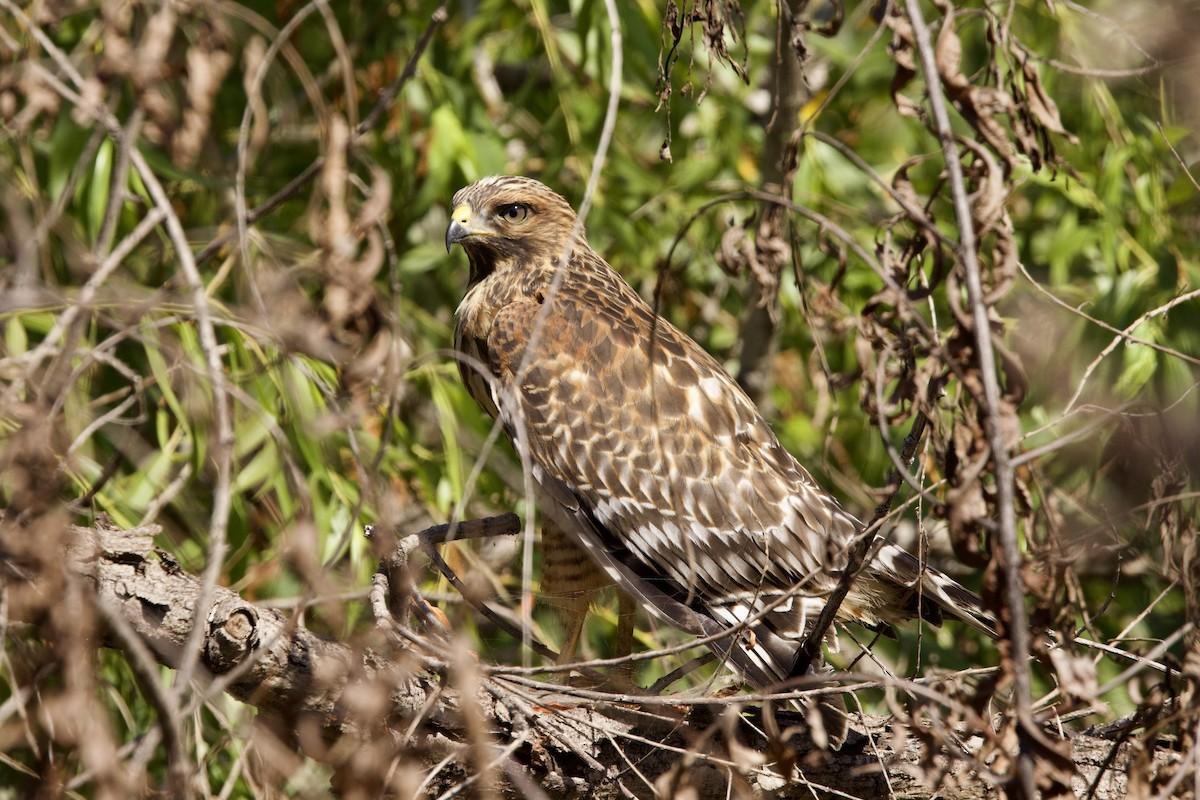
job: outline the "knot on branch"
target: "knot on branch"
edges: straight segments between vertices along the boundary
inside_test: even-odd
[[[217,674],[226,673],[242,663],[246,657],[260,646],[259,619],[257,611],[251,606],[217,602],[209,616],[209,635],[206,639],[205,660],[210,670]]]

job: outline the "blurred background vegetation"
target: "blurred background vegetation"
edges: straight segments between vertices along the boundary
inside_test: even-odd
[[[197,575],[217,557],[221,582],[250,599],[304,610],[305,625],[347,641],[371,626],[361,598],[377,562],[360,530],[372,522],[409,534],[437,522],[510,510],[530,515],[518,463],[507,445],[486,446],[491,426],[462,388],[450,348],[454,310],[466,284],[466,258],[443,248],[449,200],[455,189],[490,173],[532,174],[578,204],[595,170],[598,189],[586,221],[590,241],[633,285],[737,374],[747,360],[767,355],[764,403],[784,444],[858,515],[869,519],[923,387],[945,368],[889,373],[896,402],[879,409],[872,374],[882,359],[868,319],[880,305],[881,278],[823,225],[786,213],[775,344],[744,353],[747,331],[772,333],[738,249],[752,240],[764,208],[738,192],[780,189],[779,155],[797,135],[789,200],[823,217],[883,261],[919,240],[880,178],[956,236],[938,139],[892,93],[923,103],[924,82],[896,86],[896,50],[874,2],[807,8],[807,27],[779,25],[785,2],[673,3],[620,3],[621,100],[611,147],[596,160],[615,56],[605,4],[594,0],[486,0],[443,6],[418,0],[369,3],[223,2],[0,2],[0,382],[0,505],[87,525],[103,515],[120,527],[161,524],[160,546]],[[1200,449],[1197,137],[1196,7],[1187,3],[1026,3],[995,7],[956,5],[963,74],[976,84],[1044,94],[1062,120],[1032,148],[999,160],[1019,272],[991,285],[995,318],[1029,388],[1019,407],[1023,529],[1035,622],[1064,612],[1091,637],[1142,653],[1184,624],[1183,560],[1194,547]],[[52,760],[58,776],[88,794],[87,757],[22,723],[15,687],[53,694],[62,683],[37,669],[53,645],[20,626],[6,631],[0,690],[1,785],[33,786]],[[241,770],[251,712],[219,697],[193,717],[213,793],[255,794],[255,778]],[[898,675],[997,663],[990,647],[949,624],[874,646],[877,657]],[[477,596],[519,619],[525,586],[518,539],[449,547],[447,556]],[[136,742],[152,716],[120,653],[100,651],[91,693],[118,747]],[[491,662],[521,664],[521,643],[482,620],[431,570],[422,586]],[[928,501],[910,504],[894,535],[978,589],[978,570],[956,568],[937,510]],[[908,289],[935,285],[912,309],[945,337],[955,325],[933,246],[893,272]],[[920,475],[935,497],[944,496],[944,453],[964,389],[951,376]],[[1118,686],[1088,723],[1130,712],[1146,687]],[[585,654],[608,655],[615,615],[610,607],[592,619]],[[638,680],[647,685],[688,659],[688,654],[642,662]],[[534,613],[536,634],[554,643],[561,633],[542,603]],[[679,640],[643,618],[640,649]],[[228,422],[215,409],[214,371],[223,373]],[[322,782],[297,770],[287,791],[301,794]],[[1127,665],[1107,657],[1097,664],[1100,685]],[[1037,696],[1056,688],[1053,671],[1038,671]],[[179,234],[196,257],[194,271],[180,261]],[[227,471],[220,468],[223,424],[230,430]],[[150,171],[170,199],[165,209],[145,176]],[[897,373],[923,383],[905,396]],[[926,8],[939,25],[948,3]],[[394,103],[379,94],[399,83]]]

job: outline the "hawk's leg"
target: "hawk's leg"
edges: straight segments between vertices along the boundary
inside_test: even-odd
[[[583,593],[565,597],[555,597],[552,602],[567,631],[557,662],[558,666],[578,661],[578,652],[590,607],[601,591],[600,587]],[[617,588],[618,611],[613,653],[613,657],[623,657],[632,654],[636,613],[636,606],[632,597]],[[634,685],[635,662],[630,661],[615,667],[609,677],[617,688],[628,688]]]
[[[560,665],[572,663],[576,660],[586,621],[589,608],[599,590],[595,590],[567,598],[557,597],[552,601],[559,616],[566,629],[566,634],[556,664]]]
[[[559,665],[576,662],[589,609],[602,590],[612,583],[602,569],[577,545],[572,537],[551,520],[544,518],[542,528],[542,561],[541,584],[542,593],[555,610],[566,628],[566,634],[558,660]],[[631,597],[618,590],[619,603],[618,620],[614,650],[616,656],[628,655],[632,650],[636,608]],[[631,682],[631,669],[623,669],[622,681]]]
[[[558,664],[574,662],[582,635],[588,610],[601,589],[610,583],[604,573],[560,526],[548,518],[544,518],[542,524],[542,547],[541,592],[566,626],[567,634],[561,649]]]
[[[618,588],[618,610],[616,634],[614,649],[614,656],[621,657],[630,655],[633,649],[636,614],[637,607],[632,596]],[[633,687],[636,668],[636,662],[629,661],[616,668],[616,679]]]

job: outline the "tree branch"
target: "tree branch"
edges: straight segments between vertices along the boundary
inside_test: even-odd
[[[804,721],[798,715],[749,707],[733,697],[706,703],[652,697],[645,703],[580,702],[569,689],[510,676],[490,675],[457,645],[408,631],[358,647],[320,637],[279,611],[250,604],[229,589],[217,587],[199,655],[209,696],[221,690],[286,722],[308,755],[333,763],[336,781],[363,780],[361,758],[372,753],[381,777],[402,753],[419,761],[430,789],[470,781],[482,759],[490,764],[494,786],[507,796],[527,795],[533,786],[552,797],[671,796],[693,789],[701,796],[770,792],[778,798],[811,797],[813,792],[855,796],[933,796],[918,776],[941,774],[938,797],[968,799],[996,796],[996,791],[972,773],[973,753],[985,739],[962,729],[946,740],[925,724],[882,718],[859,718],[864,734],[838,752],[816,751],[802,734]],[[93,588],[95,602],[119,617],[161,664],[181,664],[201,583],[151,546],[152,530],[74,529],[69,566]],[[1123,797],[1132,748],[1096,737],[1072,734],[1078,791],[1095,782],[1098,798]],[[467,722],[472,713],[480,715],[488,738],[472,746]],[[106,643],[137,656],[127,636],[111,636]],[[1181,757],[1165,749],[1154,755],[1157,770]],[[463,696],[463,670],[475,676],[477,692]],[[315,724],[320,736],[304,735]]]

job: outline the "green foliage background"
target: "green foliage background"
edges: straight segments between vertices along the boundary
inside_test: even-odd
[[[406,533],[462,515],[528,510],[518,463],[507,446],[484,448],[491,426],[462,389],[450,348],[453,313],[466,281],[465,258],[442,247],[450,195],[489,173],[534,174],[578,204],[593,169],[601,172],[587,225],[591,244],[649,298],[662,277],[661,311],[736,371],[749,277],[724,273],[714,256],[730,223],[754,225],[757,203],[707,201],[762,184],[764,140],[804,127],[842,142],[888,182],[906,161],[940,147],[919,121],[900,114],[889,92],[896,66],[871,3],[848,4],[837,36],[806,35],[809,100],[797,120],[768,121],[778,36],[776,3],[744,2],[725,34],[729,63],[707,49],[699,24],[689,28],[669,77],[659,67],[669,41],[657,2],[620,5],[623,70],[615,138],[602,163],[595,160],[614,58],[604,3],[484,0],[451,6],[392,105],[348,150],[343,203],[360,224],[349,243],[325,241],[337,193],[319,176],[199,264],[230,392],[233,434],[228,543],[219,580],[250,599],[309,604],[305,624],[346,640],[371,627],[360,595],[376,565],[360,526],[380,522]],[[211,558],[215,428],[211,379],[191,294],[170,237],[159,227],[129,251],[61,341],[46,339],[96,269],[155,204],[139,174],[123,163],[121,143],[44,77],[61,73],[35,30],[66,55],[121,125],[140,114],[135,145],[160,179],[196,253],[236,228],[239,137],[246,139],[245,206],[255,209],[330,150],[332,120],[362,121],[419,46],[439,3],[397,0],[385,3],[197,3],[179,11],[153,70],[119,53],[152,45],[155,4],[5,5],[0,86],[3,242],[0,246],[0,445],[7,449],[0,504],[16,503],[15,452],[40,423],[55,465],[47,487],[73,523],[161,524],[161,546],[197,574]],[[1022,451],[1051,448],[1024,466],[1036,518],[1053,528],[1066,601],[1105,640],[1156,640],[1178,629],[1185,610],[1176,552],[1160,527],[1164,503],[1195,525],[1200,307],[1192,296],[1200,282],[1194,53],[1151,22],[1151,5],[1095,17],[1070,4],[1017,3],[1006,12],[1073,138],[1053,137],[1059,159],[1013,172],[1007,203],[1025,272],[1001,305],[1007,341],[1029,375],[1029,395],[1021,405]],[[867,518],[890,469],[884,439],[899,443],[906,420],[883,432],[860,406],[859,317],[881,284],[853,254],[840,264],[822,230],[797,216],[790,221],[797,268],[783,277],[772,402],[777,433],[821,481]],[[790,199],[829,218],[873,252],[896,205],[869,175],[823,141],[803,138]],[[211,785],[251,795],[254,781],[236,769],[249,717],[235,702],[216,699],[193,719]],[[950,625],[877,646],[899,673],[995,662]],[[524,591],[520,556],[504,544],[457,548],[452,561],[475,590],[515,610]],[[120,745],[146,731],[150,714],[119,654],[102,653],[96,678]],[[422,585],[493,661],[520,663],[519,643],[479,619],[432,575]],[[968,3],[959,8],[965,72],[983,68],[989,48],[981,9]],[[908,176],[921,199],[935,194],[944,179],[940,159],[927,158]],[[28,781],[38,762],[30,748],[5,755],[0,784]],[[587,653],[605,655],[615,620],[611,608],[591,624]],[[188,94],[189,79],[225,63],[206,108]],[[191,110],[205,123],[190,157],[175,142]],[[383,249],[365,280],[348,277],[347,263],[367,263],[372,235]],[[0,702],[9,700],[22,657],[6,658]],[[921,312],[938,327],[951,316],[938,292]],[[35,631],[5,639],[9,653],[38,650]],[[278,46],[257,94],[247,91],[268,47]],[[674,633],[643,626],[641,647],[675,641]],[[640,678],[650,682],[680,662],[648,662]],[[929,484],[942,477],[937,449],[923,457]],[[537,633],[556,639],[554,620],[539,606]],[[943,194],[927,210],[947,225],[953,220]],[[1106,697],[1115,716],[1133,707],[1128,693]],[[349,312],[334,305],[330,287],[348,287]],[[1125,666],[1107,659],[1099,664],[1101,684]],[[386,207],[372,210],[368,197],[387,188]],[[1114,74],[1069,66],[1104,63]],[[298,771],[289,792],[309,785]],[[921,102],[919,81],[904,93]]]

